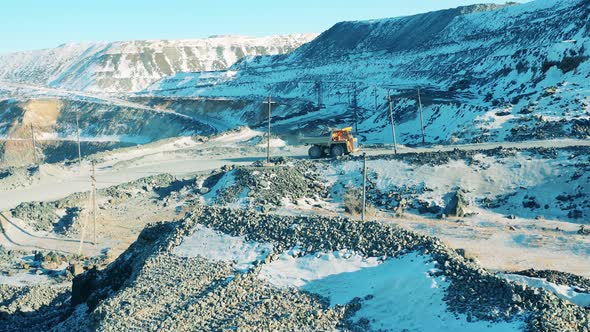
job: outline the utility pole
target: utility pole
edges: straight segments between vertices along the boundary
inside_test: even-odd
[[[88,221],[89,213],[86,213],[85,216],[81,234],[81,236],[78,250],[78,254],[81,255],[84,241],[87,223]],[[92,201],[91,192],[88,198],[89,200],[89,205],[90,205]]]
[[[97,194],[96,185],[96,184],[95,161],[92,161],[92,173],[91,177],[92,183],[92,197],[93,229],[93,242],[96,247],[97,244],[96,230],[97,210],[97,205],[96,192]]]
[[[420,120],[422,137],[422,144],[425,144],[425,132],[423,118],[423,110],[421,101],[420,88],[418,88],[418,99],[420,116]]]
[[[324,103],[323,102],[322,83],[322,81],[316,81],[317,100],[317,105],[318,109],[324,109],[325,107]]]
[[[78,154],[78,160],[79,166],[81,169],[81,151],[80,138],[79,119],[79,110],[76,110],[76,128],[77,136]]]
[[[359,117],[358,114],[358,95],[356,83],[353,83],[353,93],[352,106],[354,111],[355,125],[355,135],[357,136],[359,135],[358,128]]]
[[[351,94],[351,87],[349,84],[347,87],[347,99],[349,107],[353,106],[352,105]]]
[[[95,167],[95,163],[96,162],[92,161],[92,171],[91,176],[92,184],[92,188],[89,194],[89,206],[91,206],[93,221],[93,242],[94,246],[97,246],[96,225],[97,214],[96,191],[96,180]],[[79,245],[78,254],[82,254],[82,250],[86,231],[87,224],[90,212],[90,210],[85,216],[81,234],[80,243]]]
[[[276,103],[272,100],[271,94],[269,93],[267,101],[263,103],[268,105],[268,121],[267,142],[267,163],[270,163],[270,149],[271,129],[271,120],[272,104]]]
[[[78,255],[82,255],[82,247],[84,244],[84,238],[86,235],[86,225],[88,225],[88,220],[90,213],[90,209],[84,214],[84,225],[82,225],[82,233],[80,236],[80,244],[78,247]],[[91,190],[88,194],[88,203],[87,207],[90,208],[90,207],[92,204],[92,192]]]
[[[39,163],[36,150],[36,144],[34,128],[32,122],[30,125],[31,132],[32,148],[33,152],[34,162],[36,165],[39,164]]]
[[[376,113],[378,109],[378,97],[377,88],[376,85],[373,89],[374,99],[374,109]]]
[[[396,135],[394,118],[393,113],[392,99],[390,91],[390,89],[388,89],[388,94],[387,96],[389,104],[389,108],[390,118],[392,133],[394,149],[394,154],[397,154],[397,148]]]
[[[367,175],[367,160],[366,153],[363,153],[363,187],[362,208],[362,221],[365,222],[366,214],[366,195]]]

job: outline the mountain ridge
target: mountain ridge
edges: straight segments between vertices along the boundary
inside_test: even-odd
[[[382,143],[390,141],[389,109],[385,99],[387,89],[391,89],[395,101],[393,107],[401,142],[414,145],[422,140],[419,134],[417,89],[422,88],[428,142],[445,143],[451,141],[465,142],[540,139],[556,137],[586,137],[590,111],[590,99],[582,92],[589,88],[590,59],[590,2],[578,0],[547,0],[507,6],[493,10],[464,14],[461,9],[444,10],[406,17],[371,21],[338,23],[312,41],[285,55],[244,58],[225,72],[185,74],[181,82],[173,76],[155,83],[142,94],[163,97],[232,98],[254,100],[264,98],[272,86],[272,94],[284,102],[275,109],[279,130],[298,131],[309,124],[313,130],[321,131],[326,126],[358,124],[360,134],[365,142]],[[251,125],[259,107],[253,106],[239,115],[245,124]],[[321,98],[326,108],[318,107]]]
[[[83,43],[67,43],[54,48],[13,53],[0,55],[0,79],[11,81],[63,88],[72,90],[106,92],[128,92],[141,90],[158,79],[177,72],[213,70],[225,69],[243,57],[267,54],[277,54],[290,52],[302,44],[314,38],[316,34],[291,34],[291,35],[260,37],[236,36],[212,37],[200,39],[156,40],[135,40],[131,41]]]

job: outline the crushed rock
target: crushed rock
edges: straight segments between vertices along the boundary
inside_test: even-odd
[[[394,257],[413,252],[431,256],[440,271],[450,282],[444,298],[451,312],[465,314],[472,319],[502,321],[527,318],[527,329],[534,331],[584,331],[590,328],[588,311],[560,299],[550,292],[510,283],[490,273],[472,261],[464,258],[435,238],[414,233],[395,226],[375,222],[360,223],[339,217],[298,217],[261,214],[248,210],[236,210],[208,207],[195,207],[182,222],[157,224],[145,229],[135,244],[104,271],[90,271],[76,278],[73,285],[72,304],[89,307],[88,313],[71,315],[63,324],[70,324],[84,316],[94,322],[93,329],[105,331],[125,330],[133,327],[145,330],[214,330],[252,328],[267,330],[351,330],[355,328],[348,319],[350,311],[362,307],[362,301],[331,309],[326,304],[326,299],[298,291],[274,289],[252,276],[260,266],[244,274],[236,275],[227,263],[205,261],[201,258],[183,258],[172,255],[172,250],[199,224],[236,236],[260,242],[272,242],[277,253],[297,246],[304,249],[302,254],[350,249],[366,257]],[[277,255],[269,255],[269,262]]]

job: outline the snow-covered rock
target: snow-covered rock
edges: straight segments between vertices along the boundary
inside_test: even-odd
[[[135,41],[64,44],[56,48],[0,55],[0,79],[5,80],[30,83],[75,90],[111,92],[125,92],[141,90],[160,78],[180,72],[194,72],[226,69],[244,56],[268,55],[288,53],[314,38],[316,34],[294,34],[290,35],[255,38],[242,36],[215,36],[203,39]]]

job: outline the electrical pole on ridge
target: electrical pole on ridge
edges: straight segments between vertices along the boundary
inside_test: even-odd
[[[96,228],[97,212],[97,205],[96,192],[97,194],[96,185],[95,161],[92,161],[92,173],[91,177],[92,183],[92,197],[93,229],[93,242],[96,247],[97,244]]]
[[[32,149],[35,166],[39,164],[38,156],[37,158],[36,144],[34,128],[32,122],[30,125],[31,133]]]
[[[269,93],[267,101],[264,102],[264,104],[268,104],[268,120],[267,141],[267,163],[270,163],[270,149],[271,129],[271,122],[272,104],[273,104],[277,103],[273,101],[270,93]]]
[[[373,87],[374,101],[374,109],[376,113],[378,109],[378,91],[376,86]]]
[[[81,169],[81,153],[80,138],[79,119],[79,110],[76,110],[76,130],[77,136],[78,154],[78,160],[79,166]]]
[[[352,84],[352,95],[351,106],[353,110],[354,114],[355,130],[355,135],[359,136],[358,125],[359,121],[358,106],[358,93],[357,86],[356,82]]]
[[[422,143],[425,144],[425,132],[423,120],[423,109],[421,101],[420,88],[418,88],[418,99],[420,116],[420,120],[422,137]]]
[[[366,153],[363,153],[363,181],[362,202],[362,221],[365,222],[366,216],[366,196],[367,176],[367,158]]]
[[[396,135],[394,118],[393,113],[392,97],[391,96],[390,89],[388,89],[387,96],[388,101],[389,105],[389,112],[391,125],[393,141],[394,150],[394,154],[397,154],[397,148]]]

